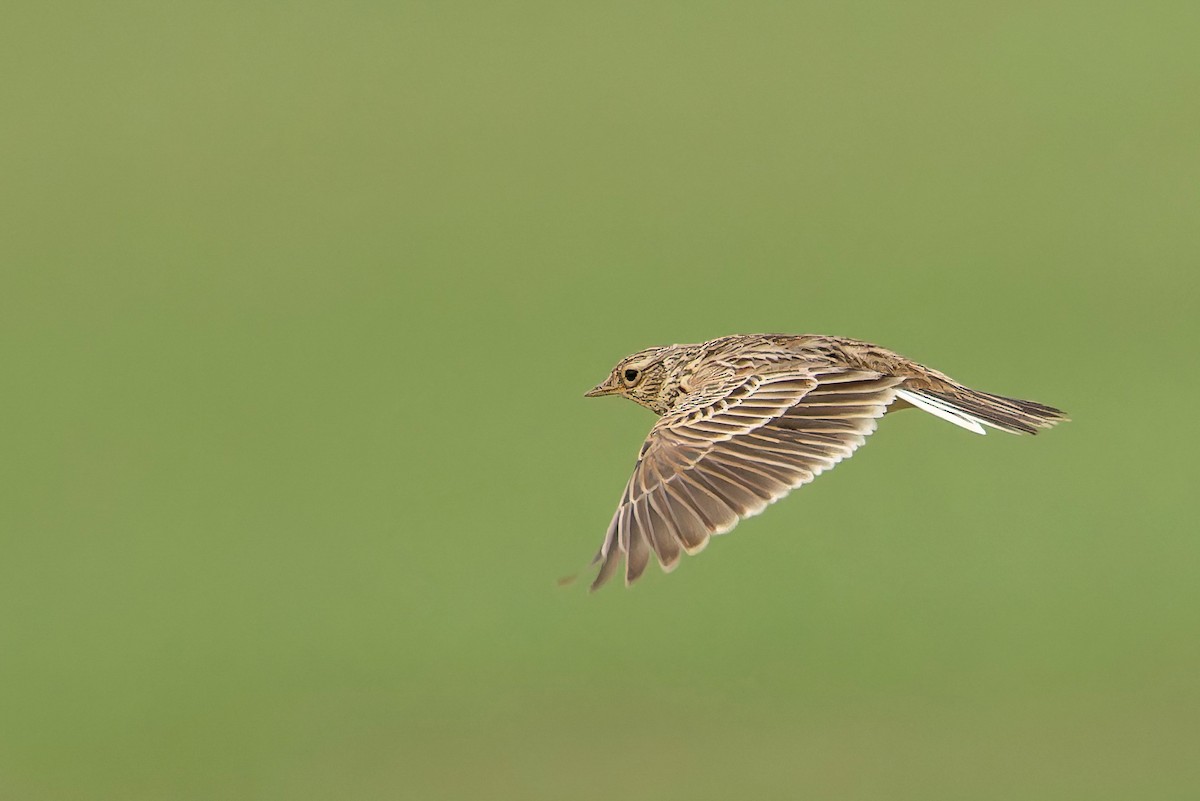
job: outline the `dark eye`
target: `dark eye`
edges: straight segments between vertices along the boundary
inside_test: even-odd
[[[626,369],[623,374],[626,382],[631,383],[635,382],[639,376],[639,371],[635,369]]]

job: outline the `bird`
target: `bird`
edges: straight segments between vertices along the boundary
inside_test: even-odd
[[[614,576],[624,556],[626,587],[642,576],[653,554],[666,573],[678,566],[682,554],[697,555],[714,536],[724,533],[853,454],[887,413],[914,407],[974,433],[985,434],[985,427],[1018,434],[1033,434],[1069,419],[1062,409],[972,389],[937,371],[880,346],[861,340],[829,335],[753,334],[726,336],[701,343],[651,347],[624,357],[585,397],[620,395],[660,415],[641,447],[635,465],[592,565],[600,565],[590,589],[596,590]]]

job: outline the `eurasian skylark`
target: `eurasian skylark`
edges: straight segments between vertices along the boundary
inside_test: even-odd
[[[700,344],[649,348],[624,358],[586,397],[620,394],[660,415],[644,444],[594,563],[601,564],[592,590],[610,580],[625,553],[625,584],[630,584],[644,572],[652,550],[665,571],[673,570],[683,553],[694,554],[705,548],[711,536],[723,533],[851,455],[886,413],[913,406],[980,435],[986,426],[1013,433],[1033,433],[1068,419],[1058,408],[970,389],[945,375],[884,348],[862,341],[832,336],[767,334],[727,336]]]

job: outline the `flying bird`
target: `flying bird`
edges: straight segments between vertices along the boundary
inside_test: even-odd
[[[584,396],[622,395],[660,415],[640,450],[638,459],[593,564],[601,566],[591,587],[594,591],[611,578],[625,555],[625,583],[630,585],[644,573],[652,552],[667,573],[677,566],[683,553],[698,554],[713,536],[724,533],[854,453],[884,414],[912,406],[973,432],[984,435],[985,426],[1012,433],[1034,434],[1069,418],[1059,408],[970,389],[942,373],[866,341],[823,335],[731,335],[703,343],[648,348],[620,360],[607,378]]]

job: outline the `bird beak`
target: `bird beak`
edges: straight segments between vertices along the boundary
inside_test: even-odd
[[[616,393],[619,389],[611,375],[610,377],[584,394],[584,397],[597,397]]]

